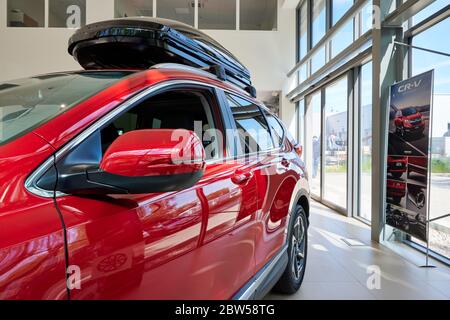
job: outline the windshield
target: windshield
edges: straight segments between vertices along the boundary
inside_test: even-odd
[[[63,73],[51,74],[13,81],[9,81],[0,85],[0,145],[14,139],[57,116],[90,97],[110,86],[115,82],[131,73],[132,72],[112,71],[95,72]]]
[[[416,114],[417,114],[417,110],[416,109],[411,107],[412,108],[407,108],[402,111],[404,117],[405,116],[410,116]]]

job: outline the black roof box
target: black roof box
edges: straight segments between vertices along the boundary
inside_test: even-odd
[[[200,31],[190,26],[176,21],[158,18],[134,17],[132,18],[122,18],[90,24],[81,28],[70,38],[68,51],[80,64],[85,69],[147,69],[157,64],[164,63],[177,63],[205,69],[215,74],[220,78],[237,85],[255,96],[255,90],[252,86],[249,70],[244,66],[227,50],[212,38]]]

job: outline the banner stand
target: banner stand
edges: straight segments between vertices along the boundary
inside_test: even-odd
[[[430,257],[429,238],[430,220],[428,220],[427,223],[427,230],[428,238],[426,244],[427,242],[426,253],[426,261],[425,265],[420,266],[420,268],[428,268],[432,269],[437,267],[434,265],[430,265],[429,263]]]

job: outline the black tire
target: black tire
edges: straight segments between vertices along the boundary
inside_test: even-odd
[[[295,211],[291,219],[291,224],[289,228],[289,235],[288,252],[289,258],[287,267],[279,280],[273,289],[276,292],[284,294],[293,294],[297,292],[302,284],[306,268],[308,241],[308,220],[305,211],[302,206],[297,206]],[[303,239],[299,245],[296,241],[296,235]],[[301,229],[303,229],[303,236],[298,236]],[[300,258],[302,254],[304,258]],[[296,265],[298,269],[294,269]],[[302,252],[299,252],[300,248]]]
[[[400,197],[394,196],[393,199],[393,203],[397,205],[399,205],[401,203],[402,197]]]
[[[403,172],[391,172],[392,177],[396,179],[402,178],[401,177],[403,174]]]

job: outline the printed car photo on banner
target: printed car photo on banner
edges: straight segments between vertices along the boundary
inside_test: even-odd
[[[389,123],[386,200],[387,198],[386,223],[419,239],[427,242],[428,192],[428,173],[430,138],[430,128],[432,109],[433,83],[434,72],[433,70],[395,84],[391,87]]]

